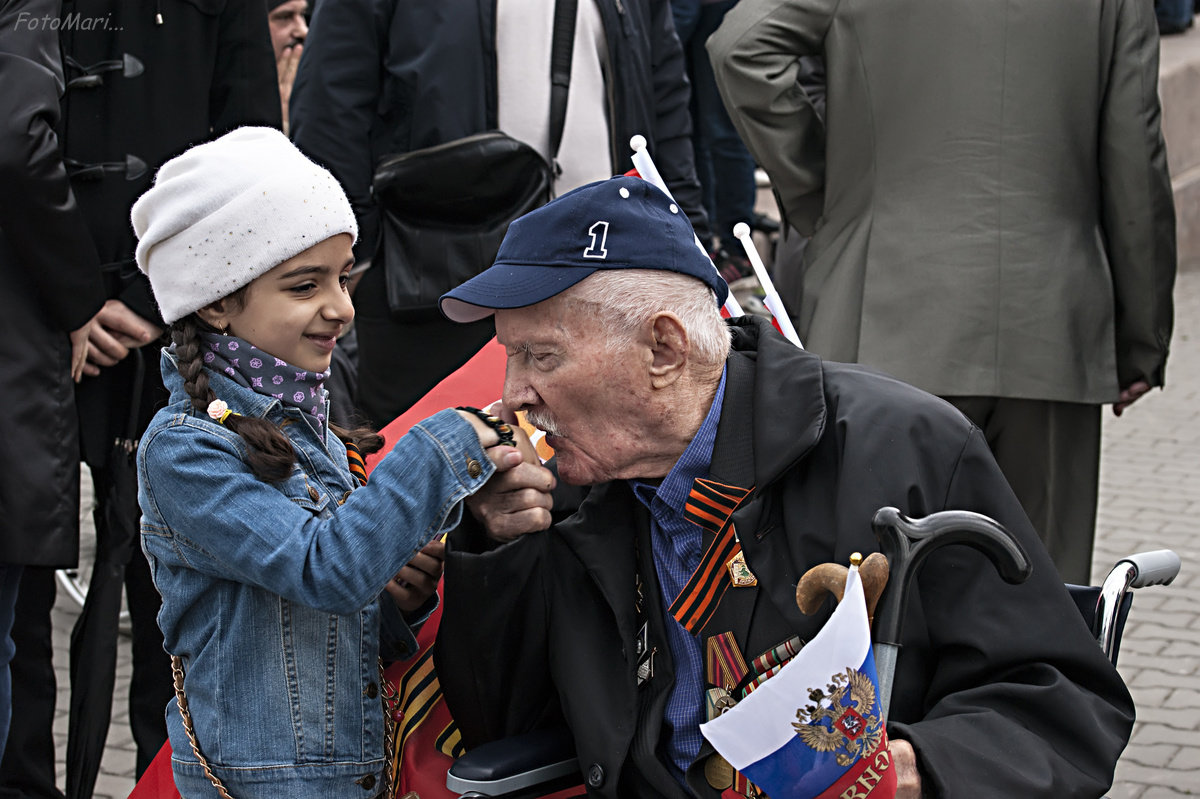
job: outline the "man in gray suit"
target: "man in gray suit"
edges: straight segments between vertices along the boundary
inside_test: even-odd
[[[1100,405],[1112,402],[1116,415],[1152,387],[1162,386],[1173,316],[1171,295],[1176,267],[1173,202],[1159,122],[1157,33],[1151,4],[1134,0],[742,0],[707,44],[723,98],[746,144],[769,174],[788,223],[813,237],[807,253],[799,330],[807,346],[829,359],[870,364],[953,402],[979,426],[1066,581],[1088,582],[1099,472]],[[800,55],[823,56],[828,74],[827,110],[823,122],[796,81]]]

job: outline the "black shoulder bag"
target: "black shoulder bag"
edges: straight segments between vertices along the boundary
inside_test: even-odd
[[[388,304],[393,314],[436,313],[438,297],[491,266],[510,221],[548,202],[558,169],[556,159],[563,132],[572,60],[577,0],[556,0],[551,63],[550,162],[532,147],[499,131],[489,131],[380,160],[373,178],[372,190],[381,212],[382,239],[379,257],[385,270]]]

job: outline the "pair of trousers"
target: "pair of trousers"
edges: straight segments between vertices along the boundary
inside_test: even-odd
[[[15,653],[15,647],[11,637],[11,630],[14,620],[18,590],[24,567],[18,564],[0,564],[0,758],[2,760],[10,724],[12,692],[9,665]]]
[[[683,46],[692,87],[693,138],[697,176],[701,184],[703,201],[714,231],[727,247],[735,242],[732,234],[733,226],[739,222],[753,222],[756,196],[755,163],[732,122],[721,99],[704,42],[720,27],[726,12],[736,4],[736,0],[703,3],[698,0],[672,0],[671,6],[677,34]]]
[[[1090,584],[1098,490],[1101,425],[1101,406],[1091,404],[991,397],[949,397],[945,398],[981,429],[999,466],[1046,547],[1064,582],[1082,585]]]
[[[56,713],[57,683],[53,662],[52,611],[56,598],[55,569],[44,567],[25,567],[17,598],[13,637],[17,649],[11,665],[13,720],[9,735],[9,744],[0,763],[0,799],[62,799],[63,795],[56,785],[56,751],[53,728]],[[165,653],[155,617],[162,600],[153,585],[145,558],[138,552],[126,568],[125,589],[133,627],[132,670],[129,692],[129,724],[137,748],[136,773],[140,777],[166,739],[166,707],[174,694],[169,658]]]

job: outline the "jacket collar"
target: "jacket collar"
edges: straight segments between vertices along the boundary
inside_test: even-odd
[[[710,471],[714,480],[761,491],[806,455],[821,437],[827,422],[821,359],[796,347],[781,336],[762,318],[747,316],[728,322],[733,334],[733,347],[727,362],[727,387]]]
[[[279,400],[259,393],[238,384],[223,374],[209,370],[210,385],[216,397],[226,402],[231,410],[246,416],[266,417],[270,414],[284,412],[284,406]],[[176,357],[168,348],[163,348],[160,363],[165,386],[171,394],[172,401],[186,399],[190,403],[190,398],[185,391],[183,379],[179,372]]]

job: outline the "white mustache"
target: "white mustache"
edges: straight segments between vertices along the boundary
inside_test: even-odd
[[[530,410],[525,412],[527,421],[535,427],[550,435],[558,437],[565,437],[564,433],[558,429],[554,421],[546,414],[542,412]]]

